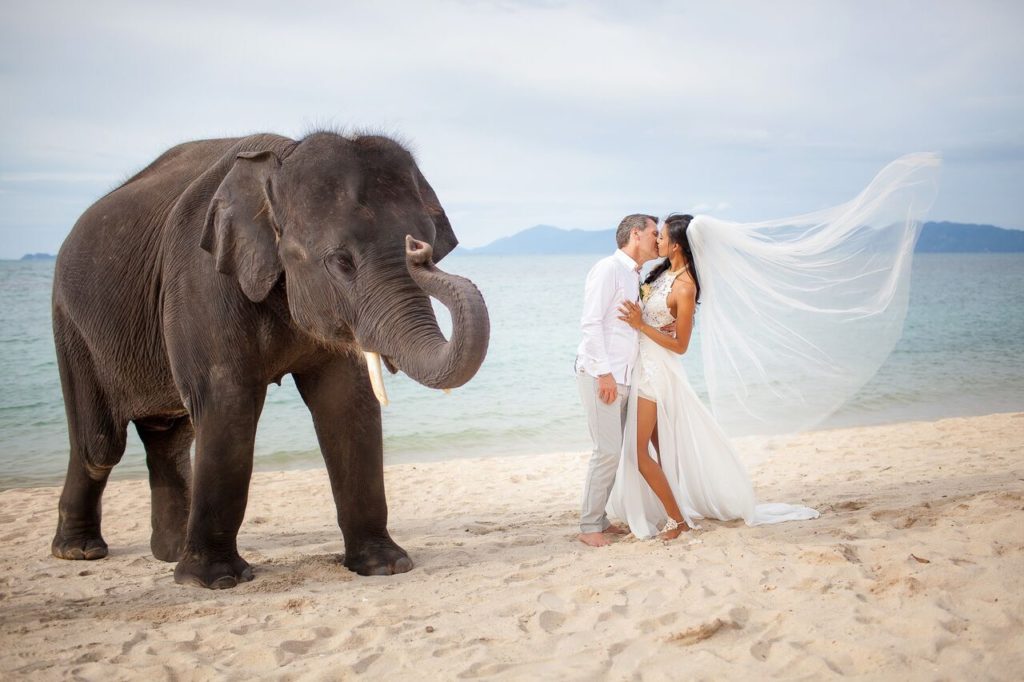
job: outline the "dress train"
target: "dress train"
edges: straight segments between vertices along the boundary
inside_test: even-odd
[[[757,503],[750,478],[729,439],[690,385],[679,356],[642,335],[638,361],[632,377],[622,455],[609,502],[609,512],[628,523],[633,534],[640,538],[653,537],[667,520],[664,508],[640,473],[637,464],[636,434],[638,389],[640,385],[657,400],[657,429],[662,469],[687,523],[694,528],[699,519],[744,520],[747,526],[817,518],[820,513],[809,507],[779,503]],[[645,321],[661,326],[657,307],[670,285],[655,286],[644,312]],[[638,456],[656,457],[653,447]]]

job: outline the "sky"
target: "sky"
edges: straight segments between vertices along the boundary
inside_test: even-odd
[[[299,138],[319,128],[384,132],[406,142],[443,203],[463,246],[476,247],[537,224],[586,229],[610,229],[627,213],[703,212],[732,220],[764,220],[808,212],[846,201],[856,195],[886,163],[908,152],[939,151],[945,158],[941,190],[929,219],[1024,227],[1024,3],[987,1],[621,2],[594,1],[264,2],[5,2],[0,10],[0,259],[57,250],[77,218],[90,204],[173,145],[185,140],[273,132]]]

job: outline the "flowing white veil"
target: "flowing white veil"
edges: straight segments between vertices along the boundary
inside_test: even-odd
[[[937,154],[921,153],[904,156],[886,166],[860,195],[846,204],[802,216],[745,225],[697,215],[687,229],[701,290],[698,320],[704,369],[713,414],[729,435],[784,433],[812,427],[840,407],[876,373],[899,339],[907,309],[911,260],[924,216],[934,200],[941,161]]]

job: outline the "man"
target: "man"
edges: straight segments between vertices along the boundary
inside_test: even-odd
[[[589,464],[583,495],[579,540],[590,546],[597,547],[609,545],[606,533],[623,534],[628,531],[609,523],[605,510],[620,458],[631,374],[638,350],[638,337],[635,331],[619,318],[618,306],[625,300],[636,301],[639,295],[639,274],[642,263],[657,257],[657,218],[648,215],[634,214],[623,218],[616,231],[617,252],[595,264],[587,275],[581,323],[583,339],[579,347],[576,361],[577,383],[586,414],[594,448]]]

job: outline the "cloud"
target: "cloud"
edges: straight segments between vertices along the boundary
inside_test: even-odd
[[[81,183],[114,182],[118,177],[104,173],[80,173],[61,171],[55,172],[0,172],[0,184],[33,183]]]
[[[394,2],[44,3],[0,9],[0,85],[8,102],[0,111],[5,153],[0,169],[0,235],[16,234],[18,225],[39,225],[29,238],[0,242],[0,257],[18,257],[21,250],[54,251],[80,212],[97,196],[180,140],[270,131],[297,137],[321,125],[389,130],[411,140],[419,162],[452,216],[462,243],[472,247],[537,223],[586,228],[609,227],[634,209],[662,213],[703,204],[734,219],[770,218],[819,208],[852,197],[886,161],[913,150],[944,150],[948,171],[934,217],[1024,227],[1024,198],[1002,191],[1008,177],[1024,175],[1024,71],[1024,45],[1017,36],[1024,8],[999,2],[759,3],[469,2]]]

